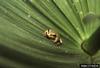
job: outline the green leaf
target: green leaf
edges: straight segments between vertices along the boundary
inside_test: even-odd
[[[93,35],[97,30],[100,26],[100,22],[99,19],[98,20],[94,20],[94,18],[99,18],[100,12],[100,7],[99,9],[100,4],[99,0],[0,0],[0,68],[79,68],[79,65],[83,63],[87,64],[92,63],[100,63],[100,60],[99,55],[100,57],[99,48],[92,56],[84,51],[81,46],[84,41],[87,40],[87,43],[91,43],[91,37],[95,37]],[[43,36],[43,32],[48,29],[51,29],[55,31],[59,34],[60,34],[62,41],[63,41],[62,44],[63,45],[57,46],[49,39]],[[87,52],[89,50],[92,54],[91,44],[88,44],[86,48]],[[93,14],[92,18],[91,19],[91,15],[88,14]],[[97,40],[97,38],[93,39],[93,40]],[[91,21],[88,21],[90,18]],[[89,17],[89,19],[88,20],[88,15]]]

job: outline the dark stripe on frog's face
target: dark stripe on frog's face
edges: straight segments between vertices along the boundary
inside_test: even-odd
[[[51,36],[55,37],[54,38],[58,36],[55,34]]]

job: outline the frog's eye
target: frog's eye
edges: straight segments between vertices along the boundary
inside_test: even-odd
[[[46,30],[45,34],[47,35],[48,33]]]
[[[48,34],[48,30],[47,29],[44,33],[44,34]]]

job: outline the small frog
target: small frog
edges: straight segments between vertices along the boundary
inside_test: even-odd
[[[57,33],[54,31],[50,29],[46,29],[48,30],[44,31],[43,35],[47,38],[53,41],[53,44],[54,42],[57,46],[61,44],[62,44],[62,40],[58,34],[59,33]]]

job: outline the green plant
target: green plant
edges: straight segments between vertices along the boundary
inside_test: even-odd
[[[79,68],[79,64],[85,63],[89,64],[90,63],[96,63],[100,64],[100,50],[99,52],[100,45],[99,41],[100,37],[100,23],[99,19],[100,11],[99,5],[100,7],[100,0],[0,0],[0,65],[1,67],[0,68]],[[58,47],[54,45],[51,41],[45,38],[42,34],[47,28],[50,28],[56,31],[60,34],[63,41],[63,43],[62,45]]]

